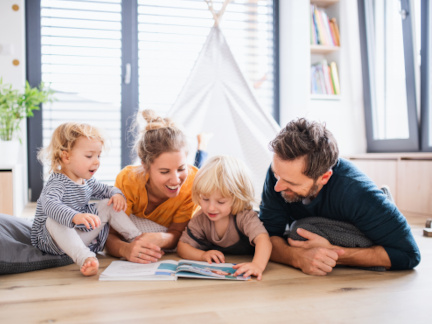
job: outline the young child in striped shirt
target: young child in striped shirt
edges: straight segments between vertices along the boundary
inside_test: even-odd
[[[89,124],[69,122],[61,125],[55,129],[49,146],[39,152],[38,159],[42,162],[47,161],[50,167],[50,176],[37,202],[37,208],[31,234],[31,241],[34,246],[47,253],[57,255],[67,254],[76,263],[80,266],[80,270],[83,275],[90,276],[98,273],[99,264],[95,254],[103,249],[109,232],[109,224],[129,242],[142,234],[124,212],[127,206],[125,198],[119,189],[99,182],[93,177],[100,165],[100,155],[104,144],[104,140],[99,130]],[[90,203],[90,199],[102,199],[97,203]]]

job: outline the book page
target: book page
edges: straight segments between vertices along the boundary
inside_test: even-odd
[[[237,276],[235,277],[232,275],[236,270],[232,268],[233,264],[229,263],[224,263],[218,264],[214,263],[210,264],[206,262],[202,262],[186,260],[182,260],[178,262],[177,271],[177,277],[186,277],[214,279],[237,280],[249,280],[250,277]]]
[[[146,264],[142,264],[125,261],[114,261],[100,274],[99,280],[176,280],[175,275],[175,269],[177,265],[176,261],[167,260],[154,263]]]

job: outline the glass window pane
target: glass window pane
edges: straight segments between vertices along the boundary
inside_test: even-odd
[[[103,131],[107,141],[107,145],[102,155],[101,165],[96,176],[98,180],[111,184],[120,170],[121,148],[120,116],[121,95],[121,0],[113,0],[109,2],[94,2],[41,0],[41,41],[42,81],[50,85],[56,92],[57,101],[52,104],[44,105],[42,125],[43,129],[43,146],[47,146],[54,130],[59,124],[70,121],[84,122],[97,126]]]
[[[373,13],[372,23],[367,25],[372,26],[372,35],[368,34],[369,40],[373,39],[372,52],[368,54],[374,57],[373,63],[370,71],[373,95],[373,135],[374,139],[405,139],[409,138],[409,131],[407,101],[404,50],[401,14],[400,15],[401,7],[400,0],[371,0],[367,3],[372,7]],[[371,19],[371,16],[366,17]]]

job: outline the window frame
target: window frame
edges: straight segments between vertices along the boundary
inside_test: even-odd
[[[358,0],[359,24],[363,82],[364,108],[367,148],[367,153],[378,152],[414,152],[419,151],[419,129],[417,113],[416,83],[415,74],[414,44],[413,33],[413,23],[409,0],[401,0],[401,10],[405,10],[407,14],[404,20],[401,16],[402,26],[404,51],[406,82],[408,123],[409,135],[408,139],[375,139],[373,136],[373,122],[374,102],[373,98],[375,89],[373,80],[370,73],[373,59],[370,41],[368,33],[373,28],[368,21],[366,16],[371,13],[367,11],[366,0]]]
[[[430,81],[431,69],[431,61],[430,63],[432,53],[431,49],[432,43],[430,37],[432,37],[431,31],[432,25],[431,26],[432,6],[428,0],[421,0],[421,52],[422,56],[421,61],[421,150],[425,152],[432,152],[432,143],[428,144],[432,125],[428,121],[431,116],[432,103],[429,91],[432,85]]]
[[[26,30],[26,75],[30,86],[34,87],[39,85],[41,81],[41,70],[42,66],[41,59],[41,16],[33,13],[40,13],[41,9],[40,1],[25,0]],[[43,176],[43,167],[36,158],[38,149],[42,146],[43,137],[42,120],[43,107],[39,110],[34,112],[34,116],[27,119],[27,135],[28,177],[29,197],[30,201],[36,201],[39,197],[43,187],[42,174]]]
[[[133,120],[132,116],[135,116],[139,108],[138,100],[139,96],[138,67],[138,21],[137,0],[132,0],[128,1],[122,1],[122,67],[121,122],[121,166],[122,168],[132,163],[135,157],[131,155],[131,149],[135,140],[130,131],[133,126]],[[129,83],[124,82],[126,77],[131,78]],[[130,64],[130,70],[126,65]]]
[[[279,16],[279,0],[273,0],[273,20],[274,50],[274,83],[274,110],[273,108],[274,113],[273,117],[278,124],[280,124],[280,54],[280,34],[279,29],[280,31]]]

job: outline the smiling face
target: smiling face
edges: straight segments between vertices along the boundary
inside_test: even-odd
[[[95,139],[91,139],[82,136],[77,139],[73,147],[70,151],[62,151],[62,165],[61,172],[67,176],[73,181],[79,184],[83,184],[83,179],[89,180],[97,171],[100,165],[100,155],[102,151],[102,145],[101,141]]]
[[[221,195],[220,191],[215,191],[210,194],[206,195],[200,194],[199,204],[202,210],[210,220],[216,222],[227,217],[231,214],[233,203],[233,198],[228,198]]]
[[[315,198],[324,185],[328,182],[333,171],[329,171],[315,180],[310,178],[303,174],[303,170],[305,169],[305,158],[301,157],[293,160],[283,160],[274,153],[272,166],[272,170],[277,181],[274,188],[275,192],[280,192],[285,201],[289,203],[298,202],[307,198],[311,199]]]
[[[147,171],[149,174],[149,179],[147,185],[147,189],[150,194],[162,200],[165,200],[169,198],[176,197],[180,192],[181,187],[185,181],[188,175],[188,170],[186,158],[186,152],[183,150],[178,152],[167,152],[163,153],[153,161]]]

